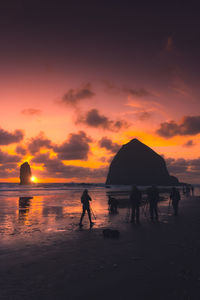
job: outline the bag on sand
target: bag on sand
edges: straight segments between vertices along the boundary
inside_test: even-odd
[[[120,236],[120,232],[117,230],[108,229],[104,229],[103,232],[104,239],[105,238],[119,238]]]

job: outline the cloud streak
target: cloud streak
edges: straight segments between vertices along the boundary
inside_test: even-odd
[[[175,137],[173,136],[180,135],[184,136],[187,135],[195,135],[200,133],[200,116],[184,116],[180,124],[178,124],[174,121],[173,120],[169,122],[164,122],[160,124],[160,128],[156,131],[157,134],[163,137],[168,138]]]
[[[28,144],[28,149],[29,151],[32,155],[40,151],[41,147],[42,148],[50,149],[54,147],[53,146],[52,141],[45,137],[45,136],[43,132],[40,132],[39,135],[33,138],[31,138]]]
[[[137,98],[151,96],[151,93],[147,90],[143,88],[137,89],[126,87],[122,89],[122,91],[130,95],[130,96],[139,97]]]
[[[100,114],[99,110],[95,109],[91,109],[83,115],[79,115],[77,119],[77,124],[80,123],[84,124],[90,127],[96,128],[100,128],[104,130],[117,131],[121,130],[122,128],[126,128],[128,127],[128,123],[126,121],[122,120],[115,120],[117,121],[111,120],[106,116],[102,114]]]
[[[165,159],[169,172],[177,177],[183,181],[188,182],[194,183],[198,183],[198,178],[200,175],[200,158],[194,159],[188,159],[180,158],[176,159],[172,158],[169,158]]]
[[[62,103],[66,105],[72,106],[76,106],[80,101],[87,99],[89,99],[95,96],[95,94],[90,83],[87,83],[82,87],[78,89],[69,89],[63,96],[61,102]]]
[[[11,155],[5,152],[3,152],[0,148],[0,164],[15,163],[20,161],[21,157],[17,155]]]
[[[31,116],[36,115],[40,115],[41,114],[41,110],[32,108],[28,108],[30,109],[25,109],[20,112],[24,115]]]
[[[16,153],[22,155],[26,155],[27,151],[25,147],[18,145],[15,149]]]
[[[88,168],[70,165],[65,165],[60,159],[56,158],[54,158],[50,159],[48,154],[38,154],[33,160],[32,158],[32,162],[38,163],[42,163],[43,164],[44,170],[42,173],[43,177],[45,175],[49,177],[49,176],[55,178],[78,178],[84,180],[84,181],[88,179],[91,180],[91,178],[105,178],[105,177],[107,173],[107,168],[104,167],[100,168],[92,169],[94,168]]]
[[[0,164],[0,178],[6,178],[15,177],[19,176],[19,172],[17,163],[13,162],[13,163],[12,162],[8,163]]]
[[[107,137],[103,137],[99,142],[99,146],[102,148],[104,148],[109,151],[113,153],[115,153],[119,150],[120,146],[119,144],[111,142],[113,141]]]
[[[24,136],[24,132],[23,131],[18,129],[19,130],[16,130],[12,133],[9,132],[1,128],[0,129],[0,145],[8,145],[13,143],[17,143],[23,140]]]
[[[182,146],[187,147],[189,148],[194,146],[196,144],[192,141],[194,140],[189,140]]]
[[[128,86],[121,87],[117,86],[110,82],[106,81],[104,81],[105,88],[105,92],[115,94],[123,93],[124,94],[128,94],[130,96],[139,97],[137,98],[147,97],[152,95],[147,89],[143,88],[138,88],[126,87]]]
[[[92,139],[86,135],[86,133],[82,131],[78,131],[80,132],[76,134],[74,133],[70,134],[68,139],[59,146],[54,146],[54,150],[57,154],[59,159],[64,160],[82,160],[80,159],[87,160],[90,149],[89,143],[92,142]]]

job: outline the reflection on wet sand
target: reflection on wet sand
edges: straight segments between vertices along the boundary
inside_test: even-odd
[[[48,207],[44,207],[43,210],[42,215],[45,217],[47,217],[51,215],[55,215],[58,218],[62,218],[63,216],[63,207],[59,206],[50,206]]]
[[[0,196],[0,235],[1,241],[5,240],[13,242],[17,239],[24,239],[22,240],[36,242],[36,234],[40,233],[40,238],[43,242],[48,239],[48,234],[58,233],[64,231],[65,237],[66,239],[67,233],[72,237],[77,233],[79,227],[78,225],[82,209],[82,205],[80,199],[82,191],[72,191],[68,190],[62,194],[34,196],[32,195],[26,195],[18,197],[13,197]],[[89,190],[92,200],[91,204],[92,210],[97,218],[95,221],[94,231],[98,228],[104,228],[108,226],[115,228],[120,229],[130,221],[130,206],[129,193],[121,191],[116,192],[108,191],[105,189],[97,190]],[[166,208],[161,216],[162,221],[166,219],[170,212],[168,212],[168,201],[163,201],[158,205]],[[147,205],[141,208],[141,214],[143,218],[142,223],[147,221],[149,217],[149,211]],[[83,219],[83,230],[88,228],[89,226],[87,218]],[[117,199],[117,206],[113,205],[112,197]],[[162,194],[163,198],[168,199],[166,194]],[[147,195],[143,194],[143,200],[145,201]]]
[[[25,222],[28,216],[30,204],[30,200],[34,198],[32,197],[19,197],[19,221]]]
[[[12,242],[18,239],[23,239],[23,241],[29,241],[34,242],[36,239],[36,234],[39,233],[43,240],[48,239],[47,235],[64,231],[67,233],[72,234],[72,232],[76,232],[78,225],[82,208],[80,198],[82,191],[66,191],[62,194],[36,196],[28,195],[17,197],[9,196],[11,197],[1,196],[0,199],[0,234],[1,240]],[[108,209],[107,196],[105,191],[101,190],[97,192],[91,192],[92,198],[92,210],[97,217],[95,224],[95,229],[109,222],[108,217]],[[88,229],[88,224],[87,220],[83,221],[84,229]]]

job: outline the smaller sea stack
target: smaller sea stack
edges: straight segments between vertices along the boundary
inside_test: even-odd
[[[20,167],[20,185],[26,185],[31,184],[31,177],[32,175],[30,166],[28,162],[23,163]]]

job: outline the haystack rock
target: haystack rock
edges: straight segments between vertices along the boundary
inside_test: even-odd
[[[20,184],[23,185],[31,184],[31,177],[32,175],[30,166],[28,162],[23,163],[20,167]]]
[[[107,177],[106,184],[111,185],[130,185],[134,184],[139,185],[152,185],[152,184],[169,186],[167,185],[179,185],[179,182],[177,178],[169,175],[166,165],[165,161],[162,156],[158,155],[157,153],[137,139],[133,139],[128,143],[122,146],[121,148],[115,156],[111,163]]]

